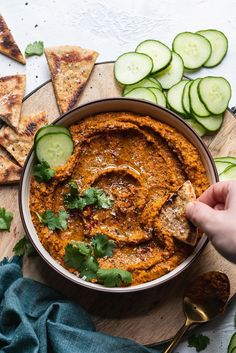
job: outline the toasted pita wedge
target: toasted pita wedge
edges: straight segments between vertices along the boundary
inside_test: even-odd
[[[15,129],[17,129],[19,124],[21,110],[22,106],[22,102],[25,90],[26,75],[15,75],[11,76],[0,77],[0,118],[4,121],[10,126]]]
[[[6,157],[0,154],[0,184],[9,184],[19,182],[22,168],[21,168],[12,162]]]
[[[5,21],[2,16],[1,14],[0,17],[0,53],[1,53],[23,64],[27,63],[26,62],[25,59],[15,41]]]
[[[198,237],[196,227],[191,223],[187,219],[185,215],[185,210],[188,203],[192,201],[196,200],[196,197],[194,189],[190,181],[186,181],[176,192],[171,195],[163,205],[159,213],[158,217],[156,221],[155,228],[156,232],[161,235],[168,234],[174,237],[180,241],[193,246],[195,245]]]
[[[5,126],[0,130],[0,145],[4,147],[14,158],[18,162],[20,166],[23,166],[26,158],[33,144],[34,136],[38,129],[43,126],[47,124],[46,112],[42,112],[35,115],[22,117],[20,123],[19,128],[19,132],[15,132],[11,127]]]
[[[78,46],[59,46],[61,47],[46,48],[45,51],[46,56],[51,73],[52,81],[58,106],[61,113],[65,113],[74,107],[88,79],[99,54],[95,51],[84,49]]]

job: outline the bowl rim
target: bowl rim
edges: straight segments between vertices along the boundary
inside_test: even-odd
[[[171,280],[172,280],[188,269],[192,264],[200,255],[208,243],[208,238],[204,234],[193,251],[186,259],[173,270],[162,276],[154,280],[133,286],[121,287],[106,287],[102,285],[86,281],[70,272],[58,263],[54,259],[41,244],[43,248],[48,255],[48,259],[34,242],[34,237],[28,229],[27,222],[23,209],[23,184],[26,174],[28,163],[34,151],[34,147],[33,145],[25,161],[22,171],[18,193],[18,202],[21,220],[25,231],[32,245],[43,260],[54,270],[68,280],[87,288],[102,292],[117,293],[127,293],[145,290],[162,285]],[[164,111],[164,112],[173,116],[183,124],[191,131],[202,146],[210,162],[216,182],[220,181],[218,175],[213,159],[209,150],[205,143],[197,133],[176,113],[166,108],[150,102],[132,98],[116,97],[111,97],[109,98],[104,98],[91,101],[83,104],[61,115],[50,123],[52,125],[57,124],[65,119],[69,115],[80,109],[97,103],[115,101],[129,101],[141,103],[145,105],[150,105],[155,109],[157,108]]]

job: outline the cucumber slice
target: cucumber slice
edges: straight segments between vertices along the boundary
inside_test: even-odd
[[[156,88],[160,89],[160,84],[158,84],[156,80],[153,83],[153,79],[149,78],[144,78],[144,79],[135,84],[131,85],[126,85],[124,88],[123,92],[123,96],[124,96],[129,92],[134,89],[139,87],[143,87],[147,88],[152,87],[158,87]]]
[[[45,161],[49,164],[52,168],[64,165],[73,152],[73,141],[70,136],[64,133],[48,133],[40,138],[37,142],[35,150],[37,158],[40,162]]]
[[[207,110],[202,102],[199,97],[198,88],[199,84],[201,80],[199,77],[198,79],[194,80],[190,87],[189,93],[191,110],[192,110],[193,113],[201,117],[206,117],[210,115],[210,112]]]
[[[155,84],[155,87],[157,85],[161,91],[162,89],[162,87],[159,81],[153,77],[151,76],[147,78]]]
[[[207,130],[200,124],[194,119],[187,119],[186,121],[192,128],[196,133],[202,137],[203,136],[207,133]]]
[[[163,89],[168,89],[182,80],[184,70],[184,66],[182,58],[177,54],[173,52],[172,53],[172,59],[168,67],[155,75],[154,76],[155,79],[159,81]]]
[[[218,162],[219,161],[226,162],[234,164],[236,164],[236,157],[216,157],[214,160]]]
[[[182,104],[182,99],[183,91],[185,86],[188,82],[187,80],[183,80],[178,83],[170,88],[167,94],[167,100],[169,107],[178,113],[183,114],[181,115],[186,115],[185,111]]]
[[[234,166],[230,166],[219,175],[220,179],[220,181],[235,180],[236,180],[236,165],[232,165]],[[233,347],[236,347],[236,337],[235,339],[235,343]]]
[[[204,37],[198,34],[189,32],[182,32],[177,35],[173,40],[172,49],[182,57],[184,63],[184,67],[191,70],[199,68],[208,60],[210,56],[212,51],[210,42]]]
[[[203,30],[196,32],[199,34],[203,36],[207,39],[208,39],[210,43],[212,48],[212,52],[208,60],[204,63],[203,67],[212,67],[216,66],[221,63],[227,52],[228,48],[228,41],[225,35],[221,31],[213,29],[208,29],[210,30]]]
[[[149,101],[156,104],[157,102],[155,94],[148,89],[149,88],[140,87],[138,88],[136,88],[129,92],[125,95],[125,98],[132,98],[144,100]]]
[[[199,95],[201,100],[204,104],[208,111],[216,115],[224,113],[228,106],[229,101],[231,97],[231,87],[228,81],[222,77],[209,77],[202,78],[198,87]]]
[[[188,81],[184,88],[182,98],[182,104],[184,109],[187,114],[191,114],[190,100],[189,95],[190,86],[192,83],[192,81]]]
[[[149,55],[152,59],[153,60],[153,64],[152,73],[162,70],[166,67],[167,67],[171,60],[172,56],[171,50],[164,44],[159,41],[155,40],[145,40],[138,45],[135,51],[139,53],[143,53]]]
[[[151,73],[153,66],[153,61],[148,55],[141,53],[132,52],[128,52],[123,54],[119,56],[114,65],[114,74],[117,81],[123,84],[132,84],[136,83],[140,81]]]
[[[195,119],[210,132],[214,132],[219,130],[223,122],[223,115],[214,116],[204,117],[200,117],[196,115],[194,115]]]
[[[157,103],[157,104],[161,106],[166,107],[166,98],[163,92],[161,91],[157,88],[151,87],[152,88],[147,88],[152,92],[153,92],[156,97]]]
[[[54,133],[61,132],[67,134],[69,136],[71,136],[70,132],[66,127],[58,125],[47,125],[49,126],[45,126],[39,129],[36,134],[34,139],[35,143],[43,136],[48,133]]]
[[[215,163],[218,174],[220,174],[226,170],[226,168],[231,167],[229,166],[233,166],[233,164],[228,162],[215,161]]]

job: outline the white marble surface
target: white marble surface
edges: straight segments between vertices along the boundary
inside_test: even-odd
[[[182,31],[193,31],[210,28],[217,28],[223,31],[229,39],[229,50],[226,58],[218,67],[211,69],[203,69],[192,75],[192,77],[201,77],[205,75],[217,75],[226,77],[231,83],[233,91],[230,106],[236,105],[236,0],[230,0],[135,0],[30,0],[0,0],[0,10],[8,24],[18,44],[23,52],[28,43],[38,40],[43,40],[46,46],[50,46],[67,44],[78,45],[97,50],[100,54],[98,61],[115,60],[118,55],[125,51],[133,50],[140,41],[149,38],[156,38],[170,45],[175,35]],[[0,55],[0,76],[18,73],[27,73],[27,94],[50,77],[45,56],[28,58],[26,67]],[[209,325],[203,327],[199,330],[205,332],[211,337],[211,344],[204,352],[225,353],[230,335],[234,332],[233,317],[236,307],[233,303],[230,309],[226,315]],[[190,353],[196,350],[187,347],[187,343],[183,342],[175,352]]]
[[[99,61],[114,60],[121,53],[128,50],[133,50],[140,41],[149,38],[157,38],[170,46],[175,35],[181,31],[194,31],[207,28],[217,28],[224,31],[229,40],[229,50],[226,58],[218,67],[211,69],[203,69],[191,76],[195,77],[207,75],[221,75],[227,78],[234,89],[230,105],[236,105],[236,72],[235,68],[236,48],[236,0],[180,0],[130,0],[4,0],[0,0],[0,10],[8,23],[20,47],[23,52],[27,44],[37,40],[43,40],[46,46],[65,44],[78,44],[82,46],[95,49],[100,52]],[[26,68],[19,64],[0,55],[0,75],[27,72],[27,94],[50,77],[45,57],[34,57],[28,58]]]

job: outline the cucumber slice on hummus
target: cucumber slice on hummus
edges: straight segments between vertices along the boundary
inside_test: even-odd
[[[64,165],[72,154],[74,146],[73,145],[73,141],[71,137],[64,133],[48,133],[37,140],[36,145],[35,151],[37,157],[40,162],[45,161],[49,164],[52,168]]]
[[[58,125],[48,125],[43,127],[38,130],[35,136],[35,142],[36,142],[43,136],[49,133],[56,133],[61,132],[66,134],[71,137],[70,132],[66,127]]]

